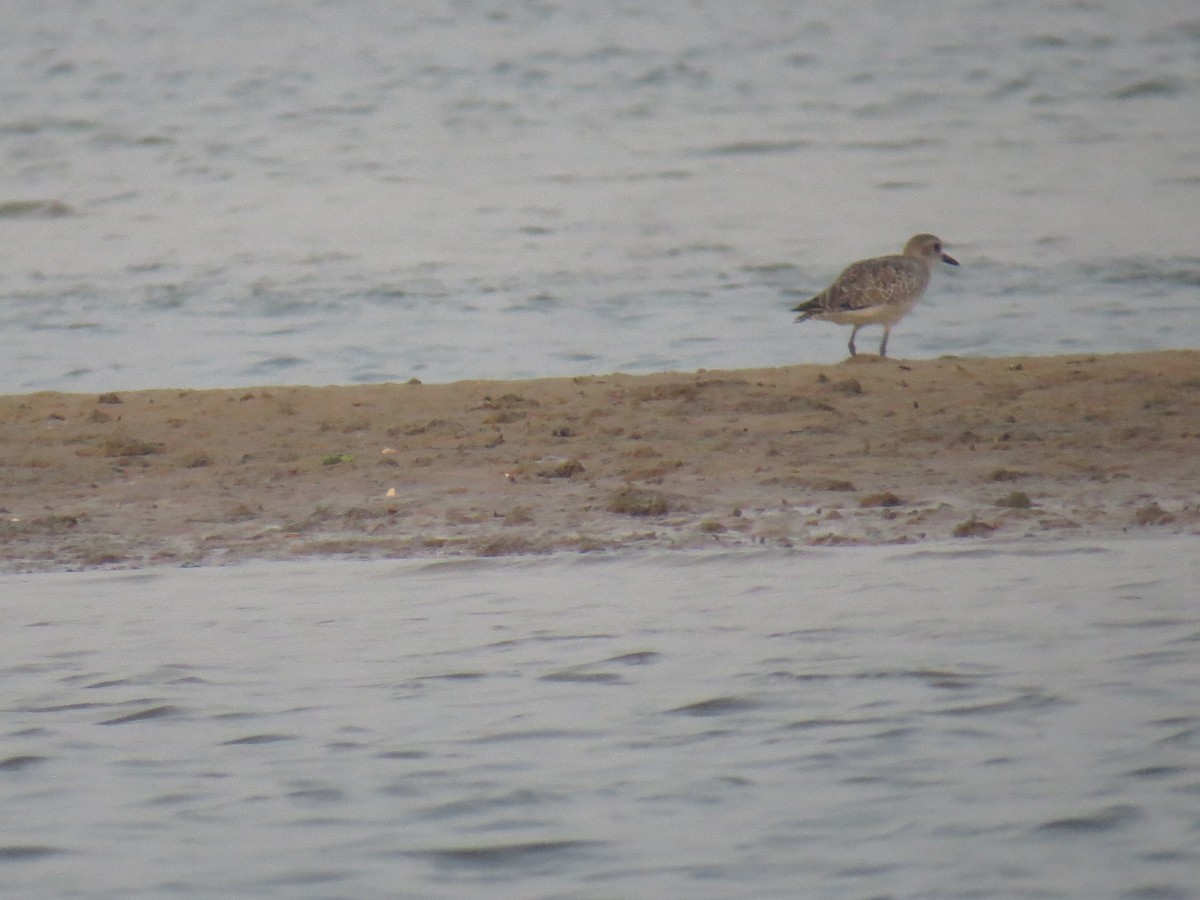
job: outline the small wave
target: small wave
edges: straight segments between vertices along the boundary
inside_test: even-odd
[[[828,728],[840,728],[867,725],[891,724],[891,720],[879,717],[843,718],[818,717],[810,719],[798,720],[783,726],[789,730],[814,730]]]
[[[183,711],[178,707],[167,704],[144,709],[100,722],[101,725],[119,725],[162,718],[178,714]]]
[[[1193,620],[1177,617],[1151,617],[1117,620],[1103,620],[1095,622],[1095,628],[1111,630],[1136,630],[1189,627],[1193,624]],[[1136,601],[1150,589],[1168,588],[1166,579],[1157,581],[1134,585],[1124,585],[1113,589],[1128,599]]]
[[[1132,770],[1126,773],[1127,777],[1143,780],[1156,780],[1185,774],[1189,771],[1188,767],[1177,765],[1154,765]]]
[[[1060,698],[1032,689],[1009,699],[988,703],[960,706],[939,710],[937,714],[951,716],[967,716],[999,714],[1019,711],[1040,709],[1066,702]]]
[[[519,843],[436,848],[423,851],[422,855],[442,863],[486,867],[512,867],[523,866],[530,863],[572,855],[604,845],[604,842],[581,840],[548,840]]]
[[[247,375],[256,376],[265,373],[275,372],[305,365],[307,360],[294,356],[276,356],[253,365],[244,370]]]
[[[83,322],[71,321],[73,322],[43,322],[31,323],[27,326],[28,330],[34,332],[45,331],[49,332],[56,331],[65,331],[70,332],[88,330],[100,331],[104,327],[98,322],[91,321]],[[71,369],[71,374],[78,373],[88,373],[94,370],[88,368]]]
[[[1130,900],[1192,900],[1196,895],[1193,889],[1161,884],[1151,884],[1132,888],[1120,895]]]
[[[0,218],[58,218],[77,214],[75,209],[67,204],[56,200],[12,200],[0,203]]]
[[[599,733],[580,729],[527,729],[492,733],[473,739],[470,743],[479,744],[486,744],[531,741],[556,740],[564,739],[571,740],[576,740],[582,737],[594,737]]]
[[[645,665],[657,661],[662,655],[655,651],[637,651],[612,657],[605,662],[618,663],[626,665]]]
[[[411,760],[423,759],[429,756],[427,752],[419,750],[392,750],[388,751],[383,751],[375,754],[376,758],[382,759]]]
[[[91,709],[102,706],[104,704],[87,702],[88,703],[73,703],[36,707],[29,707],[21,710],[25,712],[36,713],[45,713],[75,711],[82,710]]]
[[[420,812],[421,818],[433,820],[471,816],[498,810],[510,810],[514,808],[539,806],[561,802],[563,798],[559,794],[527,789],[518,789],[500,794],[488,794],[452,800],[423,808]]]
[[[1140,810],[1134,805],[1113,805],[1088,813],[1049,820],[1036,827],[1039,832],[1064,833],[1091,833],[1112,831],[1125,826],[1140,818]]]
[[[1157,745],[1180,746],[1192,746],[1200,743],[1200,728],[1192,727],[1186,727],[1170,734],[1156,741]],[[1163,724],[1176,724],[1168,722]]]
[[[292,735],[270,733],[264,733],[241,737],[221,742],[220,746],[259,745],[275,743],[286,741],[295,740],[296,736]]]
[[[1008,545],[1000,544],[987,547],[953,547],[917,550],[896,554],[891,561],[901,562],[955,559],[976,559],[1014,557],[1021,558],[1037,558],[1059,556],[1109,554],[1113,552],[1111,549],[1094,545],[1071,546],[1039,545],[1026,542],[1015,542]]]
[[[321,803],[334,803],[343,801],[346,797],[345,792],[338,788],[319,786],[306,786],[289,791],[286,795],[287,799]]]
[[[21,771],[41,763],[47,761],[48,757],[37,755],[19,755],[0,760],[0,772],[11,771]]]
[[[38,859],[57,854],[67,852],[62,848],[43,845],[10,845],[8,846],[0,846],[0,863],[28,861]]]
[[[757,709],[759,704],[745,697],[733,696],[722,696],[704,700],[667,710],[667,714],[675,714],[701,717],[718,716]]]
[[[793,153],[811,146],[809,142],[801,140],[746,140],[721,144],[699,151],[700,155],[713,156],[733,156],[783,154]]]
[[[0,124],[0,136],[31,136],[47,134],[70,134],[94,130],[99,127],[98,122],[86,119],[66,119],[50,117],[33,119],[24,119]]]
[[[1097,273],[1104,284],[1139,286],[1160,286],[1164,288],[1200,288],[1200,260],[1166,260],[1160,261],[1138,260],[1115,261],[1111,266],[1105,267],[1110,271]]]
[[[575,683],[622,684],[627,682],[619,674],[610,672],[587,671],[582,669],[573,669],[571,670],[563,670],[549,673],[540,677],[539,681],[552,682]]]
[[[1111,91],[1109,95],[1110,99],[1123,100],[1137,99],[1147,97],[1172,97],[1182,93],[1186,90],[1186,85],[1181,79],[1173,78],[1153,78],[1136,81]]]
[[[109,679],[88,683],[84,685],[84,689],[99,689],[120,686],[125,686],[135,683],[131,678],[117,678],[115,679]]]

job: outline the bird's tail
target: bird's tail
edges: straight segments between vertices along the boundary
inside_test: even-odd
[[[791,311],[800,313],[795,320],[796,322],[804,321],[811,318],[823,309],[823,303],[824,295],[820,294],[793,307]]]

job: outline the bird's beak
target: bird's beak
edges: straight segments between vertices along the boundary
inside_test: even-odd
[[[947,254],[943,253],[941,255],[941,260],[949,265],[958,266],[959,264],[957,260]]]

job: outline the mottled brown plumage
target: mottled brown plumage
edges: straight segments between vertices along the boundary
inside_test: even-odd
[[[881,324],[885,327],[878,355],[885,356],[891,328],[910,311],[924,292],[930,280],[932,262],[940,261],[957,266],[958,262],[943,252],[941,239],[931,234],[918,234],[908,241],[902,253],[858,261],[848,266],[826,290],[792,309],[802,314],[795,320],[819,319],[853,326],[849,344],[850,355],[856,355],[855,337],[862,325]]]

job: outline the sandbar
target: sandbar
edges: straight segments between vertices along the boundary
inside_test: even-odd
[[[1200,351],[1179,350],[1125,354],[906,361],[861,355],[833,365],[501,381],[149,390],[96,395],[48,392],[0,397],[0,572],[25,572],[229,564],[249,560],[473,556],[853,545],[952,540],[1036,539],[1200,533]]]

